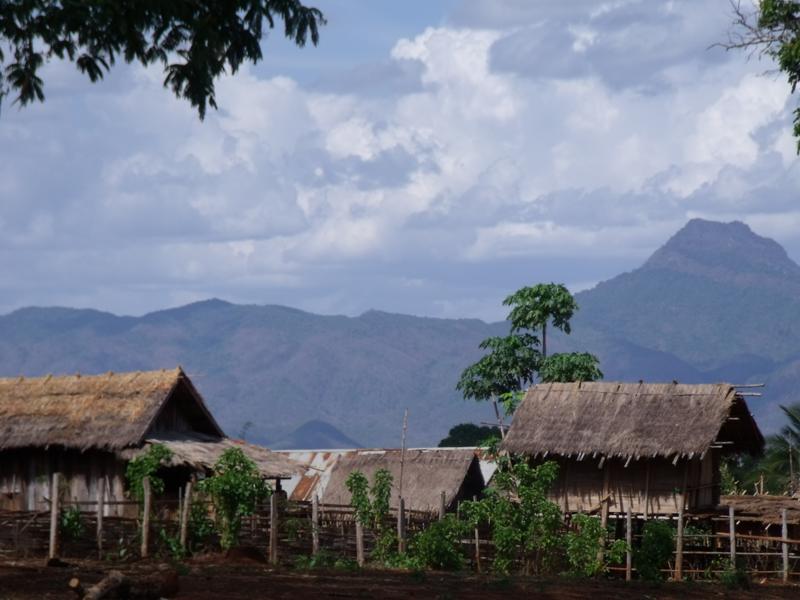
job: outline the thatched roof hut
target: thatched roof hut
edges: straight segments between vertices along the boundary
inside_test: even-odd
[[[346,478],[354,471],[360,471],[372,482],[377,469],[388,469],[393,477],[393,491],[390,506],[397,507],[400,482],[400,464],[403,459],[403,475],[402,492],[406,508],[413,510],[438,511],[441,500],[441,493],[445,491],[445,502],[448,509],[454,506],[460,500],[481,494],[485,484],[483,471],[493,472],[493,465],[482,465],[481,450],[474,448],[417,448],[405,450],[404,460],[400,449],[361,449],[353,450],[285,451],[290,458],[308,465],[305,474],[289,481],[286,486],[292,500],[309,500],[316,495],[324,504],[349,505],[351,496],[345,485]]]
[[[723,454],[735,452],[761,453],[764,439],[737,388],[729,384],[692,385],[672,383],[662,384],[599,382],[580,383],[546,383],[531,386],[517,412],[500,449],[530,457],[533,461],[554,460],[560,465],[560,476],[552,494],[566,512],[606,510],[633,511],[644,515],[676,513],[681,504],[687,509],[709,508],[718,504],[720,492],[719,462]]]
[[[185,423],[185,429],[219,438],[225,437],[201,396],[181,368],[171,370],[95,375],[82,375],[5,378],[0,379],[0,450],[16,448],[57,446],[79,450],[94,449],[115,450],[143,444],[146,438],[159,428],[158,420],[172,400]]]
[[[537,456],[545,455],[578,456],[594,455],[621,458],[662,457],[690,457],[704,455],[712,446],[724,451],[760,453],[765,441],[741,396],[731,384],[706,384],[586,382],[582,383],[544,383],[530,388],[515,415],[510,429],[501,447],[509,452]]]
[[[82,376],[0,378],[0,489],[7,491],[0,501],[0,508],[37,510],[49,495],[49,480],[54,471],[60,472],[73,501],[94,501],[99,490],[105,490],[111,499],[122,500],[125,496],[125,468],[128,461],[154,443],[163,443],[173,451],[167,484],[177,494],[178,487],[194,472],[209,472],[225,448],[240,447],[254,461],[265,479],[290,478],[300,467],[287,458],[260,447],[227,439],[188,376],[179,368],[171,370]]]
[[[481,493],[484,484],[474,449],[431,449],[427,450],[405,450],[402,483],[402,495],[408,508],[413,510],[430,511],[438,510],[441,502],[441,493],[445,491],[445,506],[449,507],[464,496],[472,498],[470,492]],[[347,478],[353,471],[360,471],[372,482],[378,469],[386,469],[392,474],[394,482],[391,506],[397,506],[400,491],[401,449],[361,451],[341,457],[333,468],[323,496],[325,504],[349,504],[351,495],[345,484]]]

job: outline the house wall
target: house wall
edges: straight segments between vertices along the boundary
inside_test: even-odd
[[[613,513],[624,513],[630,510],[635,514],[658,515],[676,515],[684,492],[684,510],[715,507],[719,500],[718,457],[709,453],[701,460],[697,458],[680,460],[674,466],[670,460],[661,459],[631,460],[626,468],[624,460],[606,460],[601,467],[599,458],[585,457],[582,461],[562,458],[554,459],[559,465],[559,476],[551,491],[551,499],[560,505],[564,512],[586,512],[599,510],[602,499],[610,497],[609,511]]]
[[[54,448],[45,449],[35,448],[31,449],[17,449],[0,452],[0,510],[49,511],[49,500],[52,496],[52,474],[57,471],[61,474],[61,498],[63,503],[78,502],[96,502],[98,488],[104,481],[106,492],[106,502],[126,501],[124,494],[124,481],[125,463],[116,458],[112,453],[92,450],[84,452]],[[126,507],[109,503],[105,508],[105,515],[122,516]]]

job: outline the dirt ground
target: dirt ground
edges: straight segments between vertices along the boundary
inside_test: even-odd
[[[358,572],[300,572],[288,570],[272,570],[261,564],[191,561],[180,569],[178,599],[285,599],[298,600],[306,598],[335,599],[452,599],[483,600],[519,598],[576,600],[610,598],[623,600],[646,599],[703,600],[710,598],[739,599],[800,599],[800,586],[754,584],[750,590],[729,591],[720,586],[703,583],[664,584],[656,586],[613,580],[579,581],[561,578],[542,581],[522,578],[503,580],[468,575],[429,573],[422,575],[403,572],[365,570]],[[99,581],[110,567],[107,563],[75,561],[64,567],[46,567],[41,560],[0,563],[0,600],[35,599],[76,599],[66,585],[71,577],[78,577],[85,586]],[[141,562],[117,567],[131,577],[170,568],[166,565]]]

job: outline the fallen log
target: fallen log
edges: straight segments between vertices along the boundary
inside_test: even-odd
[[[126,576],[119,571],[111,570],[101,581],[85,590],[78,577],[71,578],[67,585],[81,600],[101,600],[105,598],[122,598],[128,600],[154,600],[176,596],[179,590],[178,583],[178,573],[174,570],[169,570],[149,575],[137,577]]]

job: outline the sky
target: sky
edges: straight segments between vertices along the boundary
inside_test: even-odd
[[[28,305],[88,307],[134,316],[215,296],[238,303],[282,304],[320,313],[356,315],[369,309],[444,317],[502,318],[501,299],[516,288],[541,281],[559,281],[578,291],[637,266],[691,217],[746,221],[757,233],[778,239],[794,259],[800,258],[800,212],[796,201],[800,178],[790,118],[797,101],[770,63],[710,46],[725,39],[733,17],[727,0],[571,0],[317,0],[328,19],[319,47],[296,48],[277,31],[264,40],[265,61],[217,82],[219,108],[201,122],[191,107],[162,87],[163,73],[158,67],[116,66],[101,83],[91,84],[68,63],[50,62],[44,72],[46,103],[20,109],[6,102],[0,119],[0,314]]]

